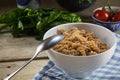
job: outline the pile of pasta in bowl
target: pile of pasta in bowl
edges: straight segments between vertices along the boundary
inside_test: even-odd
[[[91,32],[84,30],[85,29],[80,30],[76,27],[72,27],[72,28],[68,30],[62,29],[59,30],[59,33],[63,35],[64,35],[64,40],[63,40],[58,44],[54,47],[52,48],[55,50],[61,53],[69,55],[80,56],[85,56],[98,54],[107,50],[108,48],[107,44],[103,42],[98,38],[95,36],[93,32]]]

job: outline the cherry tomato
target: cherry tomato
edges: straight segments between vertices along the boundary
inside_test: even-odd
[[[120,21],[120,11],[118,12],[114,15],[113,14],[112,20],[113,22]]]
[[[93,15],[96,19],[103,21],[109,21],[110,17],[110,12],[105,10],[96,10]]]

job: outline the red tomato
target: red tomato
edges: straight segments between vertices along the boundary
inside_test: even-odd
[[[118,12],[114,15],[113,14],[112,20],[113,22],[120,21],[120,11]]]
[[[105,10],[96,10],[93,15],[96,19],[103,21],[109,21],[110,17],[110,12]]]

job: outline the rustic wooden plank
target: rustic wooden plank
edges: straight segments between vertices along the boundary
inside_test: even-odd
[[[34,54],[36,49],[40,42],[40,41],[37,40],[33,37],[28,37],[14,38],[13,37],[10,33],[2,33],[4,34],[0,34],[0,61],[8,60],[13,59],[11,60],[15,59],[13,60],[18,59],[30,58],[33,54]],[[45,52],[41,52],[44,54],[41,54],[37,57],[47,57],[47,56]]]
[[[43,59],[45,60],[35,60],[32,62],[18,73],[10,80],[32,80],[37,72],[43,68],[44,65],[45,67],[46,63],[47,65],[48,59]],[[19,68],[17,67],[19,67],[24,63],[26,62],[24,61],[18,61],[16,62],[10,62],[0,63],[0,80],[4,80],[2,79],[4,78],[11,73],[17,69]]]

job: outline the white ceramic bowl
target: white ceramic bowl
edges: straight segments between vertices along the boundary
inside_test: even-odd
[[[46,38],[51,36],[57,34],[57,30],[61,29],[62,28],[69,29],[67,28],[74,27],[78,27],[80,29],[84,29],[89,31],[94,32],[94,34],[104,42],[110,47],[110,49],[100,54],[88,56],[78,56],[66,55],[55,51],[51,49],[46,51],[48,52],[47,53],[50,60],[52,61],[58,66],[63,69],[66,73],[72,77],[77,78],[84,78],[89,75],[91,74],[91,72],[103,65],[107,62],[108,62],[111,57],[113,54],[115,49],[116,43],[116,39],[114,34],[109,29],[102,27],[99,25],[88,23],[66,23],[68,24],[64,24],[56,26],[46,32],[44,36],[44,39],[46,39]]]

